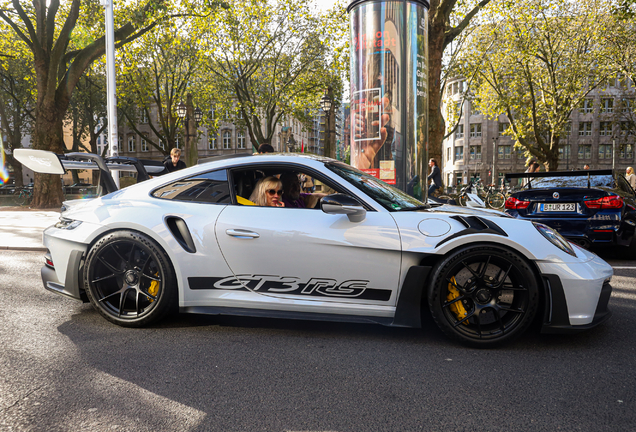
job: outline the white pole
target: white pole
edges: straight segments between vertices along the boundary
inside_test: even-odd
[[[119,152],[118,146],[117,113],[116,88],[115,63],[114,23],[113,0],[101,0],[101,5],[105,7],[105,48],[106,56],[107,96],[108,137],[109,141],[109,156],[112,157],[118,156]],[[113,179],[119,189],[119,171],[112,171]]]

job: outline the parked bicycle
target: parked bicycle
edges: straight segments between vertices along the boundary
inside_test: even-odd
[[[455,196],[444,195],[437,197],[439,200],[443,200],[450,203],[452,199],[453,201],[462,206],[479,207],[486,207],[486,204],[478,194],[477,189],[475,182],[471,181],[466,186],[462,188],[460,192]]]
[[[18,205],[22,205],[29,204],[31,201],[33,197],[33,189],[31,188],[24,187],[19,190],[19,192],[16,191],[17,195],[15,200]]]
[[[496,185],[493,184],[489,184],[483,188],[483,195],[485,199],[486,204],[493,209],[503,209],[505,202],[506,196],[505,198],[504,194],[497,190]]]

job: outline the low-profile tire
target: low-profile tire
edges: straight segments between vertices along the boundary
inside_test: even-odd
[[[176,309],[178,292],[174,271],[166,254],[154,240],[143,234],[134,231],[122,230],[109,233],[97,241],[90,249],[84,265],[84,285],[88,298],[95,309],[108,320],[116,324],[127,327],[141,327],[157,321]]]
[[[539,286],[535,275],[526,261],[514,252],[494,246],[469,246],[453,252],[438,263],[433,270],[428,295],[428,303],[433,318],[444,334],[463,344],[474,347],[493,347],[512,341],[523,333],[531,324],[537,312],[539,301]]]

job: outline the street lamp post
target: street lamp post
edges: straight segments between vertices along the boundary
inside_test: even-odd
[[[496,165],[496,148],[499,137],[494,137],[492,138],[493,144],[493,154],[492,173],[492,179],[491,184],[495,184],[496,169],[495,163]]]
[[[330,86],[323,96],[320,101],[321,108],[325,114],[325,137],[324,154],[325,156],[335,158],[335,152],[333,148],[333,143],[331,135],[331,120],[332,114],[333,102],[330,96],[332,90]]]
[[[196,143],[191,144],[189,138],[196,136],[196,129],[203,116],[202,110],[198,107],[192,110],[192,98],[191,94],[187,94],[187,104],[180,102],[177,106],[177,115],[184,122],[185,136],[185,145],[187,165],[190,166],[194,166],[198,161],[198,151]],[[190,119],[194,119],[194,131],[191,131]]]

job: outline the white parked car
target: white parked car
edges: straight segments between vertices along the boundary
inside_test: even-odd
[[[511,218],[501,212],[448,206],[429,207],[397,189],[343,163],[325,158],[294,154],[271,154],[221,158],[141,182],[91,200],[67,203],[58,223],[44,231],[44,245],[49,249],[42,272],[45,289],[88,302],[108,320],[119,325],[133,327],[148,325],[171,313],[224,314],[375,323],[396,326],[421,327],[421,315],[430,313],[441,330],[453,339],[471,346],[494,346],[518,337],[536,320],[541,321],[543,332],[569,332],[588,329],[607,319],[613,269],[598,256],[570,243],[548,226]],[[248,201],[260,178],[291,174],[312,179],[322,188],[316,208],[260,207]],[[51,164],[46,172],[59,172],[73,163],[50,153],[36,157]],[[112,189],[107,164],[100,162],[104,189]],[[34,158],[15,150],[25,163],[32,163]],[[97,167],[97,155],[87,163]]]

